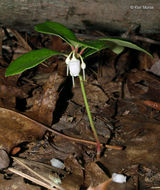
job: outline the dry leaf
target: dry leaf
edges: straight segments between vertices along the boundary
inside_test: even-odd
[[[109,179],[105,172],[100,168],[98,164],[94,162],[91,162],[87,164],[85,168],[86,172],[85,177],[85,185],[88,186],[89,186],[91,183],[93,187],[97,187],[100,184]]]
[[[38,121],[43,123],[47,125],[51,125],[53,117],[53,112],[56,106],[57,101],[59,93],[58,91],[61,84],[64,82],[65,78],[61,76],[56,73],[52,73],[49,77],[45,84],[44,84],[42,89],[35,89],[33,92],[33,97],[28,99],[27,102],[27,106],[32,106],[27,115],[28,115]]]
[[[31,120],[25,116],[21,114],[11,110],[0,107],[0,146],[8,152],[14,147],[23,142],[29,142],[38,138],[41,138],[43,135],[45,131],[44,128],[40,128],[39,126],[35,125],[34,121]]]
[[[97,85],[95,80],[94,80],[92,84],[89,83],[85,83],[85,87],[88,101],[89,101],[91,107],[94,106],[99,105],[103,105],[107,102],[109,98],[108,97],[103,91],[99,86],[98,88],[98,83]],[[80,105],[84,105],[83,95],[82,97],[82,95],[80,86],[76,85],[76,86],[73,90],[74,95],[72,100],[76,102],[76,103]],[[93,85],[94,81],[95,83],[95,85],[94,83]]]

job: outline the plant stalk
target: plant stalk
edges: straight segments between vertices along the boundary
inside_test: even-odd
[[[100,142],[95,128],[94,125],[92,117],[88,103],[86,94],[85,89],[83,82],[82,76],[80,74],[79,77],[81,88],[81,90],[82,92],[85,105],[89,120],[91,128],[93,132],[94,136],[96,140],[97,146],[97,159],[101,158],[100,157]]]

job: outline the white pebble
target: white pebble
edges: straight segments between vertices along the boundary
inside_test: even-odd
[[[126,179],[127,177],[121,174],[113,173],[112,176],[112,181],[118,183],[126,183]]]
[[[63,162],[57,159],[53,158],[50,160],[52,166],[56,168],[63,169],[65,168],[65,166]]]

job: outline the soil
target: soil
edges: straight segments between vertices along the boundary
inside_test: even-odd
[[[139,45],[150,52],[154,56],[152,58],[143,53],[127,49],[119,55],[114,54],[109,50],[104,50],[86,59],[87,65],[85,87],[90,108],[99,139],[104,146],[101,147],[101,155],[99,160],[96,159],[96,144],[87,143],[95,141],[87,115],[80,86],[79,79],[75,77],[75,87],[72,87],[72,80],[70,76],[66,77],[66,67],[63,56],[55,56],[32,69],[26,71],[21,74],[9,77],[5,77],[5,71],[9,64],[19,56],[33,49],[38,49],[44,47],[54,50],[64,52],[69,52],[70,48],[66,43],[57,37],[40,34],[14,31],[8,28],[1,28],[0,33],[0,133],[0,189],[7,190],[30,190],[45,190],[46,188],[20,176],[11,172],[10,168],[20,171],[36,178],[36,176],[31,174],[17,159],[34,170],[36,172],[47,179],[57,183],[60,187],[66,190],[82,190],[89,189],[98,190],[102,189],[115,190],[137,190],[160,189],[160,115],[160,62],[159,45],[145,41],[146,38],[150,38],[156,42],[160,41],[160,35],[152,36],[143,36],[144,41],[134,41]],[[122,184],[111,182],[112,173],[118,173],[127,176],[127,182]],[[50,163],[53,158],[56,160],[56,165]],[[60,169],[57,163],[61,165]],[[94,32],[92,36],[96,35]],[[82,142],[81,139],[86,140]]]

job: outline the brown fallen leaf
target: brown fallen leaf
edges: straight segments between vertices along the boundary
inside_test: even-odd
[[[0,68],[0,99],[0,105],[1,107],[12,108],[14,109],[16,106],[16,98],[23,99],[27,97],[27,93],[21,88],[17,86],[17,82],[19,77],[19,75],[16,75],[12,77],[5,77],[5,68]]]
[[[23,142],[29,142],[42,137],[46,129],[38,127],[34,122],[25,116],[21,114],[11,110],[0,107],[0,147],[7,151],[8,152],[10,152],[12,148]]]
[[[36,184],[26,183],[22,177],[15,175],[14,174],[10,180],[8,180],[4,179],[4,177],[1,173],[0,184],[0,189],[6,190],[10,189],[11,190],[15,189],[18,190],[41,190],[41,187],[39,186],[34,185]]]
[[[105,104],[108,100],[109,98],[108,97],[98,85],[99,84],[95,81],[91,82],[93,83],[85,83],[85,87],[88,101],[90,105],[91,109],[93,107],[91,106],[101,105],[105,105]],[[73,88],[73,95],[74,93],[72,100],[78,104],[80,105],[84,105],[84,102],[83,98],[79,84],[78,85],[77,83],[75,88]]]
[[[145,71],[139,71],[135,69],[129,73],[127,74],[127,78],[126,85],[127,83],[128,94],[130,97],[128,96],[128,98],[134,98],[149,99],[155,100],[159,102],[160,100],[159,96],[160,94],[160,87],[159,89],[160,83],[160,79],[152,74],[148,73]],[[126,93],[125,96],[127,99]]]
[[[106,174],[98,164],[94,162],[92,162],[88,163],[85,167],[85,186],[87,186],[87,187],[91,184],[92,187],[96,187],[100,184],[109,179],[109,178]]]
[[[121,132],[121,137],[124,141],[124,143],[127,147],[125,151],[124,150],[124,155],[126,155],[128,161],[132,161],[145,165],[153,165],[154,162],[154,166],[158,167],[160,163],[160,160],[156,158],[160,155],[160,143],[159,138],[160,140],[160,134],[159,121],[153,119],[147,118],[142,115],[138,114],[140,115],[133,116],[129,115],[127,116],[123,116],[119,117],[119,121],[120,126],[123,126],[123,131],[125,131],[126,132]],[[121,157],[122,162],[121,161],[121,165],[126,164],[126,162],[124,162],[125,159],[122,160],[122,158]]]
[[[55,110],[57,101],[59,96],[59,92],[58,92],[60,85],[64,82],[65,78],[59,75],[55,72],[53,74],[52,72],[48,79],[45,83],[41,89],[35,89],[33,92],[33,97],[27,99],[27,106],[30,107],[31,107],[28,111],[27,115],[32,118],[42,123],[50,126],[52,124],[53,116],[53,111]]]
[[[66,167],[66,170],[70,172],[70,174],[65,176],[63,180],[62,179],[62,184],[61,186],[67,190],[79,190],[83,183],[84,176],[83,175],[83,169],[79,162],[78,161],[74,156],[70,155],[69,157],[64,160],[64,163]]]

